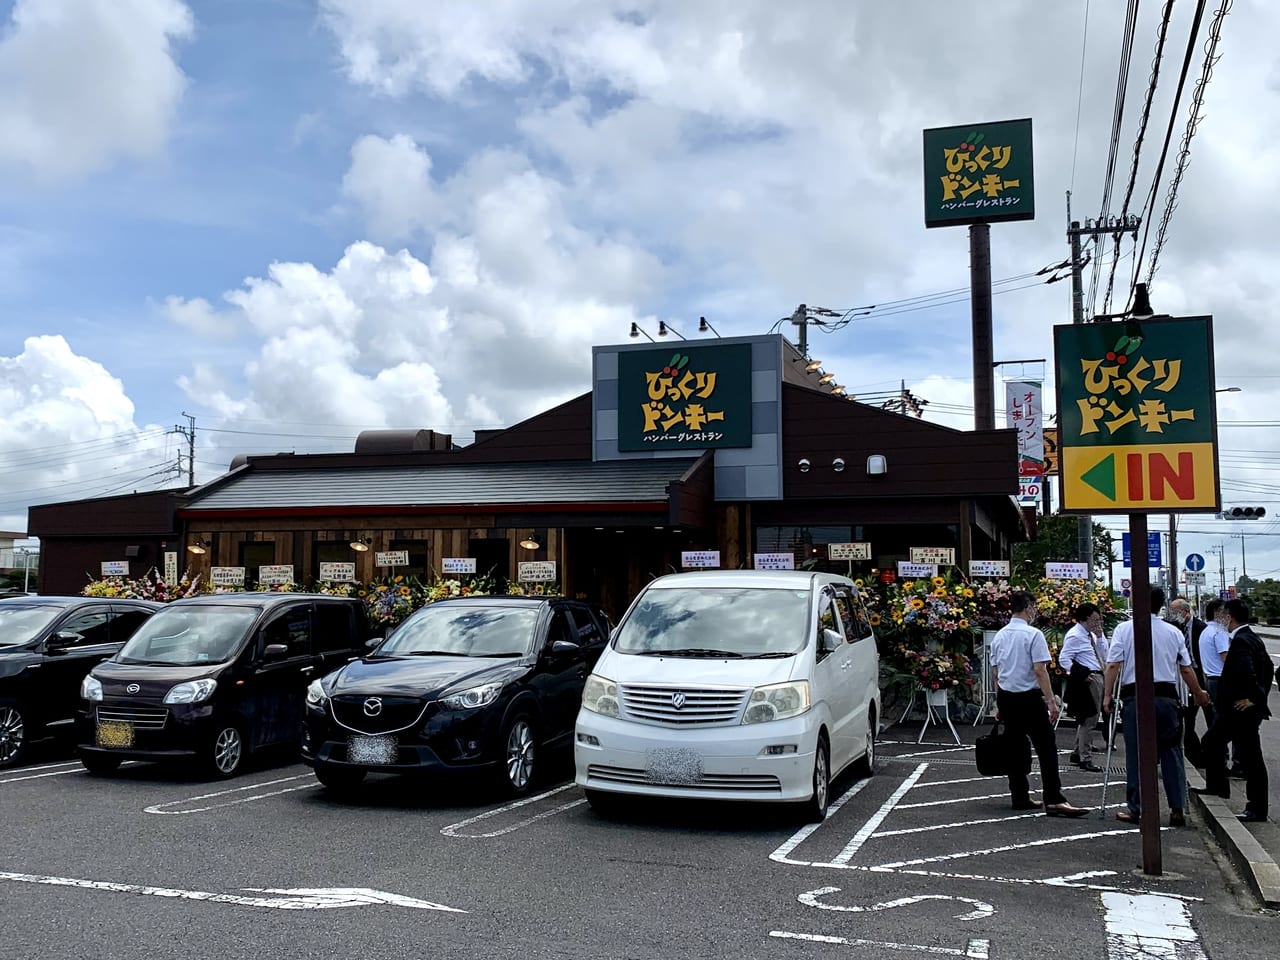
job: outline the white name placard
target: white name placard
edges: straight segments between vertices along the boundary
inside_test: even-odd
[[[933,577],[937,575],[937,565],[902,561],[898,561],[897,567],[899,576],[905,578],[914,578]]]
[[[910,552],[911,562],[919,564],[948,565],[955,565],[955,549],[950,547],[911,547]]]
[[[244,586],[246,568],[242,566],[237,567],[212,567],[210,571],[210,582],[216,586]]]
[[[476,574],[477,562],[474,557],[447,557],[442,559],[442,572],[446,574]]]
[[[129,565],[128,561],[105,561],[101,563],[101,575],[105,577],[108,576],[127,576],[129,573]]]
[[[681,565],[685,568],[720,568],[720,550],[704,550],[702,551],[681,551]]]
[[[285,584],[293,581],[293,565],[261,565],[259,569],[259,583],[265,585],[276,585]]]
[[[337,582],[354,582],[356,566],[354,562],[320,562],[319,567],[319,578],[324,581]]]
[[[523,582],[553,582],[556,578],[556,561],[525,561],[518,563],[518,581]]]
[[[871,560],[871,544],[867,542],[848,542],[846,543],[834,543],[828,544],[828,556],[830,560],[843,560],[847,561],[856,560]]]
[[[1088,575],[1088,564],[1080,562],[1049,562],[1045,564],[1046,578],[1051,579],[1086,579]]]
[[[178,582],[178,556],[177,552],[169,551],[164,552],[164,578],[167,583],[172,584]]]
[[[753,558],[754,569],[761,570],[791,570],[795,568],[795,558],[794,553],[754,553]]]
[[[970,560],[970,576],[979,577],[1008,577],[1010,573],[1010,562],[1006,560]]]
[[[408,566],[409,561],[407,550],[375,552],[375,565],[379,567]]]

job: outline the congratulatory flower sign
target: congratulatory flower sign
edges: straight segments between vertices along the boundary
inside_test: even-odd
[[[618,446],[621,451],[646,451],[686,448],[747,447],[751,445],[751,346],[745,343],[694,347],[682,342],[673,347],[619,353],[619,379]]]

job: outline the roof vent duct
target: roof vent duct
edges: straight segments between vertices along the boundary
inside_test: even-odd
[[[452,439],[450,435],[436,432],[429,429],[409,429],[405,430],[367,430],[360,433],[356,440],[354,452],[358,454],[390,454],[429,451],[446,451],[452,448]]]

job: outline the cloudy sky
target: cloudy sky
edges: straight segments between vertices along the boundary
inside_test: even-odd
[[[1066,193],[1078,218],[1100,214],[1123,32],[1124,4],[1083,0],[1052,4],[999,0],[965,8],[937,1],[697,0],[0,0],[0,529],[25,530],[27,504],[173,485],[182,437],[166,432],[196,416],[198,481],[218,476],[236,453],[349,450],[361,428],[425,426],[468,440],[474,430],[511,423],[589,388],[590,345],[624,340],[632,320],[654,333],[660,319],[691,338],[702,315],[724,336],[763,333],[801,302],[841,310],[877,304],[837,332],[812,332],[813,352],[851,393],[874,394],[908,384],[941,422],[972,423],[966,231],[922,226],[920,129],[1024,116],[1035,120],[1037,220],[992,228],[996,359],[1050,358],[1052,325],[1070,320],[1070,287],[1035,273],[1066,258]],[[1219,397],[1225,501],[1262,504],[1280,516],[1277,343],[1268,319],[1280,306],[1273,252],[1280,80],[1272,39],[1280,32],[1280,7],[1268,0],[1236,0],[1222,30],[1220,52],[1151,291],[1158,312],[1215,315],[1218,384],[1242,389]],[[1245,543],[1250,575],[1280,575],[1280,526],[1183,517],[1183,549],[1225,544],[1228,579]],[[1111,212],[1119,212],[1163,5],[1147,3],[1138,20]],[[1184,0],[1175,9],[1135,197],[1149,190],[1194,4]],[[1122,308],[1133,269],[1132,247],[1124,245],[1111,310]],[[1010,377],[1042,373],[1031,364],[1003,368]],[[1105,274],[1093,307],[1104,312]],[[1201,72],[1197,49],[1187,93]]]

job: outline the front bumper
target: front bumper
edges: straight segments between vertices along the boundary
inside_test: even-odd
[[[635,795],[726,800],[808,800],[812,794],[814,756],[817,744],[817,729],[813,712],[791,719],[760,724],[690,729],[635,723],[582,710],[575,728],[575,783],[587,789]],[[768,747],[795,751],[769,755]]]
[[[212,704],[139,704],[135,702],[99,701],[83,705],[77,714],[76,725],[78,754],[117,758],[124,760],[178,760],[196,757],[207,749],[215,733],[216,718]],[[104,746],[97,739],[98,708],[110,711],[111,716],[128,715],[121,712],[134,709],[147,718],[132,725],[132,744],[128,746]],[[163,722],[157,724],[155,715],[164,712]]]

